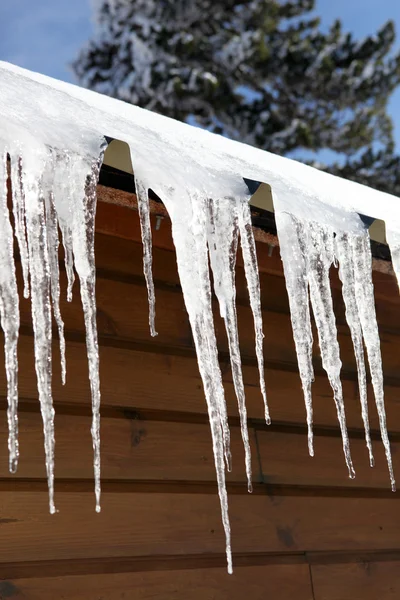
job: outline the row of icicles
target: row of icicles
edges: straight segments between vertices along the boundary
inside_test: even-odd
[[[31,298],[35,361],[39,400],[43,422],[46,468],[49,491],[49,506],[51,514],[56,511],[54,501],[54,413],[52,391],[52,313],[57,325],[60,350],[62,384],[66,379],[64,325],[60,310],[59,259],[59,228],[62,234],[66,272],[68,280],[67,300],[71,302],[74,279],[74,267],[79,276],[81,297],[85,319],[89,372],[93,411],[92,431],[94,455],[96,510],[100,511],[100,466],[99,411],[100,407],[99,364],[96,319],[94,243],[94,221],[96,206],[96,190],[100,161],[93,164],[87,159],[68,153],[60,155],[38,144],[26,155],[0,145],[0,313],[4,339],[7,386],[9,438],[8,442],[10,472],[16,472],[18,463],[18,368],[17,347],[19,331],[19,301],[15,268],[13,233],[8,206],[8,183],[11,182],[12,212],[24,283],[24,298]]]
[[[96,187],[101,158],[94,163],[75,155],[41,150],[41,160],[33,160],[3,147],[0,151],[1,160],[0,171],[0,313],[5,342],[8,408],[10,471],[16,472],[18,460],[18,423],[17,346],[19,327],[18,293],[13,252],[13,232],[7,202],[7,180],[11,181],[14,228],[22,267],[25,297],[31,296],[35,357],[39,399],[43,420],[50,512],[54,513],[54,411],[51,387],[52,367],[52,312],[58,328],[63,384],[66,376],[64,326],[61,315],[58,253],[60,228],[63,243],[68,284],[67,299],[71,300],[75,269],[79,277],[85,324],[93,412],[92,431],[94,454],[96,510],[100,511],[100,396],[95,294],[94,227],[96,204]],[[232,563],[225,468],[231,469],[230,437],[227,412],[214,327],[209,264],[213,273],[214,289],[226,327],[234,386],[238,403],[249,492],[252,488],[251,459],[236,310],[235,270],[237,249],[240,242],[254,323],[256,351],[266,422],[270,423],[264,378],[262,317],[258,268],[248,197],[209,199],[206,195],[187,191],[184,198],[192,218],[183,223],[174,218],[175,211],[170,211],[180,280],[192,330],[209,414],[228,563],[228,571],[232,573]],[[332,388],[342,435],[344,453],[350,476],[354,478],[340,375],[341,365],[329,278],[331,264],[338,265],[345,307],[356,359],[362,415],[371,467],[373,458],[368,416],[366,370],[364,359],[365,344],[393,491],[395,486],[384,408],[382,367],[373,293],[369,234],[334,234],[333,230],[313,222],[303,221],[289,214],[277,213],[276,220],[290,306],[292,325],[306,407],[309,453],[313,455],[312,409],[311,386],[313,379],[310,300],[318,333],[322,362]],[[136,189],[144,252],[144,273],[148,290],[151,334],[155,335],[155,296],[152,275],[152,245],[148,191],[150,183],[136,177]],[[164,200],[166,206],[177,200],[166,193]]]

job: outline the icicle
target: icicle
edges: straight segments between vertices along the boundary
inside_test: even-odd
[[[74,265],[80,279],[80,291],[85,323],[87,351],[92,402],[92,425],[91,429],[94,453],[94,465],[96,512],[100,512],[100,400],[99,357],[96,318],[95,283],[94,237],[96,204],[96,186],[105,146],[100,144],[98,148],[99,158],[91,165],[91,159],[71,153],[62,153],[55,156],[54,183],[54,202],[55,214],[52,213],[51,203],[49,207],[49,220],[52,225],[52,244],[57,243],[54,236],[57,219],[61,230],[65,254],[65,262],[68,281],[68,300],[71,300],[74,277],[73,271]],[[57,295],[57,278],[55,274],[56,297]],[[54,260],[57,253],[53,252]],[[64,200],[68,197],[68,203]]]
[[[4,343],[5,363],[7,382],[7,396],[8,408],[7,413],[9,432],[8,442],[9,454],[9,468],[12,473],[16,472],[18,463],[19,452],[18,443],[18,369],[17,348],[19,329],[19,300],[16,280],[13,250],[13,235],[7,203],[7,155],[4,146],[0,146],[0,279],[0,310],[1,324],[4,334]]]
[[[352,463],[346,423],[342,387],[340,377],[341,364],[339,347],[329,279],[329,271],[334,259],[333,231],[314,222],[300,220],[292,215],[277,212],[276,217],[283,263],[290,304],[291,316],[300,372],[306,402],[309,450],[313,456],[311,383],[313,378],[312,359],[312,334],[309,309],[307,283],[309,287],[311,302],[318,332],[322,362],[332,388],[342,435],[344,454],[350,477],[354,478],[355,474]]]
[[[264,372],[263,341],[264,337],[262,323],[262,316],[260,296],[260,286],[255,243],[252,228],[250,209],[248,201],[240,199],[237,200],[238,221],[240,236],[241,247],[243,256],[245,274],[249,293],[251,309],[253,313],[256,343],[256,353],[258,362],[260,386],[264,402],[265,418],[266,423],[270,424],[270,418],[265,385]]]
[[[228,501],[226,488],[224,458],[229,467],[231,459],[230,454],[229,431],[222,378],[219,365],[212,310],[207,244],[207,234],[208,206],[204,195],[192,194],[182,189],[178,191],[166,186],[160,194],[169,211],[172,222],[172,232],[176,250],[178,270],[186,307],[188,312],[196,350],[200,374],[202,379],[209,417],[223,526],[225,531],[228,572],[232,573],[231,537],[228,510]],[[180,210],[175,212],[174,207],[178,201]]]
[[[219,302],[221,317],[224,319],[228,340],[233,381],[237,398],[240,418],[242,438],[244,443],[246,472],[249,492],[252,492],[251,452],[247,424],[247,414],[238,335],[236,305],[235,270],[238,241],[238,220],[235,200],[228,198],[216,200],[209,200],[209,207],[208,245],[214,282],[214,289]]]
[[[306,242],[306,254],[311,303],[317,327],[323,367],[327,373],[330,384],[332,388],[342,435],[344,454],[350,477],[354,479],[355,475],[350,452],[350,447],[346,423],[342,386],[340,378],[341,365],[339,345],[337,338],[337,331],[330,287],[329,270],[333,262],[334,251],[333,244],[333,232],[327,228],[314,222],[308,222],[304,227],[303,232]]]
[[[335,253],[339,263],[339,276],[342,282],[342,294],[346,309],[346,319],[350,330],[356,359],[362,417],[364,425],[366,443],[369,453],[370,467],[374,466],[374,461],[370,431],[368,412],[366,372],[364,358],[364,352],[362,331],[359,317],[356,297],[354,265],[352,247],[349,233],[341,233],[336,235],[335,240]]]
[[[24,297],[29,298],[29,273],[28,252],[26,236],[25,213],[25,202],[22,185],[22,172],[21,157],[16,154],[11,156],[11,178],[12,186],[13,210],[15,229],[15,233],[17,238],[22,267],[24,286]]]
[[[22,158],[22,180],[25,199],[26,221],[31,287],[32,317],[34,333],[35,359],[39,397],[43,422],[45,445],[46,467],[49,491],[49,505],[51,514],[55,512],[54,499],[54,411],[51,387],[52,371],[52,335],[50,289],[50,268],[45,217],[44,197],[47,191],[42,189],[42,175],[46,158],[39,149],[31,149],[29,155]]]
[[[148,191],[147,187],[135,176],[135,186],[137,198],[143,248],[143,268],[148,292],[149,312],[149,320],[150,332],[153,337],[157,335],[155,328],[155,293],[152,272],[152,239],[149,204]]]
[[[311,390],[311,385],[314,379],[314,374],[312,362],[312,355],[313,339],[310,316],[305,244],[301,223],[291,214],[277,212],[276,217],[279,239],[281,256],[283,263],[286,284],[290,308],[291,321],[304,397],[308,430],[308,446],[310,455],[314,456],[313,439],[313,414]]]
[[[380,346],[380,341],[375,311],[374,294],[372,279],[372,260],[369,235],[366,231],[365,234],[350,237],[353,256],[355,279],[355,287],[357,306],[369,362],[371,376],[375,399],[379,418],[381,435],[385,450],[392,489],[395,492],[395,480],[393,470],[390,446],[386,424],[386,415],[384,401],[383,376]]]
[[[46,194],[44,199],[45,201],[45,207],[47,238],[47,243],[49,256],[50,278],[50,286],[54,317],[58,328],[60,353],[62,385],[65,385],[66,379],[65,343],[64,332],[64,324],[60,310],[60,291],[59,274],[58,251],[59,246],[58,229],[58,222],[54,204],[53,187],[53,183],[51,173],[54,167],[53,160],[49,169]]]
[[[95,282],[96,277],[94,251],[95,216],[97,203],[96,194],[96,187],[103,154],[101,151],[99,160],[91,168],[87,161],[79,157],[70,157],[70,175],[69,179],[71,199],[70,204],[72,223],[70,228],[75,267],[79,277],[81,298],[84,314],[86,333],[86,340],[92,401],[92,425],[91,430],[94,454],[94,466],[96,511],[100,512],[100,497],[101,493],[100,476],[100,391],[99,368],[99,356],[96,317]],[[86,191],[82,190],[79,184],[87,174]]]
[[[209,272],[207,237],[208,205],[205,194],[201,196],[193,193],[190,197],[193,219],[191,226],[191,234],[194,238],[194,254],[188,254],[185,258],[185,262],[194,260],[192,256],[196,256],[201,289],[203,297],[201,301],[202,305],[201,311],[197,312],[195,328],[200,328],[199,340],[207,352],[208,371],[207,376],[211,376],[211,384],[213,388],[213,397],[215,398],[221,427],[225,460],[228,472],[232,470],[232,460],[230,446],[230,433],[224,391],[218,357],[217,345],[215,335],[211,298],[211,290]],[[182,283],[180,270],[180,278]]]
[[[72,236],[72,232],[68,225],[63,224],[59,222],[60,229],[62,233],[62,237],[64,252],[64,261],[67,278],[68,285],[67,286],[67,301],[70,302],[72,301],[72,294],[73,286],[75,279],[73,264]]]
[[[73,199],[71,189],[78,185],[84,187],[84,182],[85,174],[78,171],[74,174],[72,169],[71,162],[74,158],[67,153],[62,153],[52,152],[54,163],[52,175],[53,181],[52,198],[56,213],[57,222],[61,232],[64,251],[64,261],[67,280],[67,301],[72,302],[72,290],[75,278],[74,273],[74,263],[72,233],[73,216],[71,206]]]
[[[100,512],[101,508],[100,503],[101,490],[100,477],[100,393],[99,370],[99,356],[97,335],[96,320],[95,285],[94,277],[85,278],[80,276],[81,299],[85,317],[86,335],[86,339],[89,367],[89,373],[92,401],[92,422],[91,431],[94,454],[95,497],[96,501],[96,512]]]

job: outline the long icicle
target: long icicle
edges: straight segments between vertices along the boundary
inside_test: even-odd
[[[313,413],[311,387],[314,377],[312,358],[313,337],[311,325],[308,284],[307,279],[306,254],[303,233],[300,223],[295,217],[287,213],[277,212],[276,217],[279,239],[281,257],[283,262],[284,271],[289,303],[293,335],[296,349],[299,371],[304,397],[308,430],[308,447],[310,456],[314,456],[313,437]]]
[[[367,231],[364,235],[351,236],[351,240],[355,278],[355,287],[357,306],[368,357],[372,382],[380,425],[380,429],[388,466],[392,490],[396,489],[391,455],[390,444],[387,431],[384,398],[383,377],[382,362],[380,348],[380,340],[375,311],[374,292],[372,280],[372,259],[369,236]]]
[[[355,473],[352,462],[345,415],[345,411],[342,387],[340,376],[341,365],[339,343],[338,345],[336,322],[333,307],[329,276],[329,270],[334,260],[333,232],[327,228],[314,222],[308,222],[303,224],[306,243],[307,268],[311,302],[317,327],[323,368],[327,373],[330,384],[333,390],[339,424],[341,429],[344,454],[350,478],[355,478]]]
[[[230,465],[229,431],[221,372],[219,365],[212,310],[210,281],[207,246],[207,206],[205,198],[197,194],[193,195],[182,189],[176,190],[168,186],[162,197],[172,217],[172,232],[176,251],[178,270],[186,307],[188,312],[196,351],[199,369],[203,384],[210,424],[223,526],[225,534],[228,572],[232,573],[231,535],[228,510],[228,500],[226,488],[224,459]],[[175,213],[173,209],[177,201],[183,209]]]
[[[213,388],[213,395],[216,401],[220,421],[226,466],[228,471],[232,471],[232,459],[230,445],[230,434],[226,404],[221,372],[219,364],[212,309],[212,300],[208,258],[207,229],[208,216],[206,194],[198,194],[190,195],[191,206],[194,219],[192,226],[195,250],[198,264],[200,282],[203,282],[202,293],[204,290],[203,309],[199,314],[202,324],[201,330],[208,356],[207,360]]]
[[[53,162],[53,169],[51,174],[53,178],[53,193],[52,198],[55,209],[58,225],[61,232],[62,241],[64,252],[64,261],[67,280],[67,301],[71,303],[73,285],[75,280],[72,232],[73,215],[71,211],[71,204],[74,199],[73,192],[76,178],[81,179],[77,184],[83,187],[82,179],[83,175],[79,170],[74,175],[71,164],[73,160],[73,156],[67,153],[63,153],[52,151]],[[68,205],[65,201],[65,198],[69,199]]]
[[[24,297],[29,298],[29,272],[28,251],[26,235],[25,212],[25,202],[22,185],[22,166],[20,154],[11,155],[11,173],[12,189],[13,211],[15,232],[17,239],[22,268],[24,287]]]
[[[40,149],[34,158],[33,153],[29,155],[29,160],[22,156],[23,188],[25,196],[26,220],[31,288],[32,319],[34,332],[35,362],[40,405],[43,422],[45,445],[46,467],[49,491],[49,503],[50,513],[55,513],[54,496],[54,448],[55,444],[54,429],[54,412],[51,386],[52,374],[52,334],[50,288],[50,271],[45,218],[44,193],[42,186],[42,175],[46,157],[40,155]]]
[[[214,282],[214,289],[219,302],[221,316],[224,320],[228,341],[233,382],[237,399],[241,426],[241,431],[245,452],[245,464],[249,492],[252,491],[251,451],[247,423],[247,413],[243,380],[237,322],[236,301],[235,271],[238,241],[238,218],[234,200],[229,198],[215,200],[209,200],[209,207],[208,245]]]
[[[19,300],[16,280],[13,250],[13,233],[10,221],[7,203],[7,155],[4,146],[0,146],[0,274],[0,310],[1,324],[4,334],[4,347],[7,384],[7,400],[8,406],[7,413],[9,433],[8,438],[9,460],[9,471],[15,473],[17,469],[19,453],[18,438],[18,370],[17,347],[20,321],[19,314]]]
[[[86,189],[82,190],[79,186],[76,186],[71,178],[74,211],[71,232],[75,266],[80,282],[80,290],[85,322],[87,351],[92,402],[92,424],[91,429],[94,457],[95,497],[96,501],[96,512],[100,512],[101,508],[100,503],[101,490],[100,475],[100,390],[99,367],[99,355],[96,316],[95,282],[96,278],[94,248],[95,218],[97,201],[96,189],[103,153],[96,163],[92,165],[91,171],[87,176]],[[79,157],[71,158],[71,175],[75,172],[83,175],[88,169],[87,161]]]
[[[65,385],[66,379],[65,339],[64,334],[64,324],[60,310],[60,291],[59,274],[58,251],[59,246],[58,227],[58,222],[54,204],[53,192],[49,190],[45,197],[45,208],[46,220],[47,240],[49,257],[50,275],[50,284],[53,312],[58,330],[61,367],[61,374],[62,384]]]
[[[143,269],[147,287],[149,308],[149,319],[150,333],[153,337],[157,335],[155,327],[155,294],[152,270],[152,239],[149,202],[148,193],[148,189],[136,175],[135,178],[135,185],[140,223],[143,249]]]
[[[228,499],[225,480],[224,457],[229,471],[231,467],[230,438],[222,379],[219,364],[211,304],[211,292],[207,251],[206,230],[206,199],[196,195],[190,196],[193,218],[196,229],[199,225],[199,230],[194,232],[193,237],[199,271],[199,287],[202,297],[202,309],[195,319],[194,326],[196,351],[201,353],[205,356],[202,360],[203,382],[207,385],[208,409],[212,433],[219,496],[221,507],[222,519],[226,541],[226,551],[228,567],[228,572],[232,573],[231,535],[228,508]],[[186,285],[192,286],[193,282],[185,281]]]
[[[258,363],[260,387],[264,403],[265,420],[267,424],[271,423],[267,399],[264,372],[263,340],[264,338],[262,320],[260,285],[255,242],[252,228],[250,208],[248,202],[238,198],[236,205],[238,213],[238,222],[240,234],[240,240],[243,257],[245,274],[249,292],[250,304],[253,314],[256,344],[256,354]]]
[[[366,371],[365,367],[363,339],[362,330],[357,305],[355,285],[355,278],[352,246],[349,233],[345,232],[336,235],[335,240],[335,253],[339,263],[339,276],[342,283],[342,294],[345,305],[346,313],[346,319],[350,330],[356,361],[358,377],[361,410],[365,433],[365,439],[369,454],[370,466],[374,467],[374,462],[368,412]]]

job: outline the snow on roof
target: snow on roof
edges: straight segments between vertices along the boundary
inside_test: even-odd
[[[169,178],[169,184],[186,185],[190,179],[192,186],[200,186],[205,190],[234,195],[243,177],[270,184],[272,191],[275,208],[289,209],[293,214],[319,214],[319,219],[331,224],[333,218],[340,228],[344,216],[336,210],[363,214],[379,219],[400,222],[398,198],[318,170],[293,160],[275,155],[174,120],[89,90],[20,68],[0,61],[0,115],[7,121],[11,118],[20,131],[41,137],[45,136],[49,144],[83,152],[94,136],[106,136],[128,142],[131,148],[133,168],[139,165],[153,175],[154,180]],[[345,225],[349,228],[349,217]]]

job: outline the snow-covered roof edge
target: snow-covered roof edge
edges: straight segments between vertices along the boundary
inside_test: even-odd
[[[393,196],[318,170],[294,160],[278,156],[174,120],[92,91],[8,64],[0,61],[0,114],[13,108],[14,114],[24,114],[27,102],[31,103],[29,113],[35,112],[35,122],[23,124],[34,134],[46,120],[53,120],[55,126],[70,123],[64,139],[66,147],[70,147],[74,134],[81,136],[83,131],[90,132],[126,141],[137,155],[132,160],[147,161],[147,166],[155,174],[162,168],[167,170],[172,179],[186,176],[190,177],[191,169],[202,173],[202,184],[206,187],[212,187],[211,178],[207,174],[225,172],[224,192],[230,194],[230,188],[235,189],[235,178],[242,177],[270,184],[276,209],[287,209],[294,214],[305,215],[311,211],[322,220],[332,223],[332,213],[336,214],[337,209],[366,215],[381,220],[391,220],[392,226],[400,228],[400,217],[394,221],[395,206],[400,201]],[[159,151],[155,160],[148,143],[157,143]],[[338,227],[342,218],[338,218]]]

